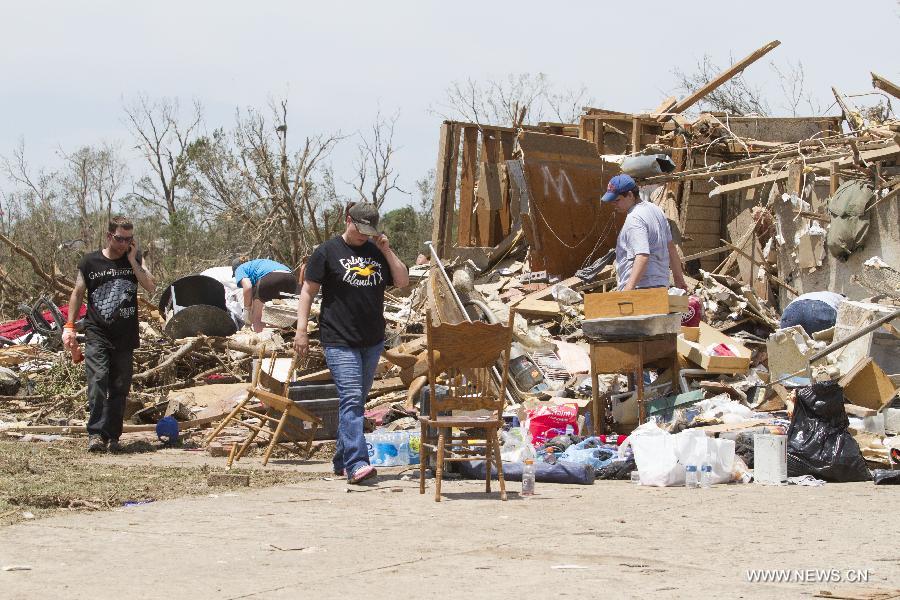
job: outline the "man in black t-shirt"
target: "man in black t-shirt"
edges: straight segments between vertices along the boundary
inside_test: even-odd
[[[335,474],[345,474],[351,483],[359,483],[375,475],[375,469],[370,465],[363,430],[364,405],[373,382],[376,367],[383,350],[385,325],[383,313],[385,288],[389,286],[406,287],[409,282],[408,269],[390,247],[388,238],[376,229],[379,216],[373,204],[359,203],[349,206],[344,233],[321,244],[312,254],[305,269],[305,277],[299,300],[295,349],[302,358],[308,352],[309,344],[307,329],[308,318],[313,299],[321,288],[322,300],[319,321],[320,340],[339,395],[339,422],[337,446],[333,464]]]
[[[87,425],[89,451],[117,450],[122,429],[125,400],[130,389],[133,370],[133,350],[139,346],[137,290],[138,284],[150,293],[154,292],[155,284],[150,274],[144,267],[142,257],[134,240],[133,225],[126,217],[118,216],[110,220],[105,248],[85,255],[79,262],[75,285],[69,303],[69,318],[63,336],[64,345],[71,350],[77,346],[74,321],[79,312],[86,290],[88,307],[84,325],[86,343],[84,355],[90,416]]]

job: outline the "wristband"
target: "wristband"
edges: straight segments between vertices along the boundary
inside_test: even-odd
[[[64,329],[72,329],[72,330],[76,329],[76,328],[75,324],[70,322],[66,322],[63,326]]]

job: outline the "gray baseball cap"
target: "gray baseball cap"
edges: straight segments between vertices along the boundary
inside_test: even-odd
[[[377,236],[381,234],[377,229],[379,219],[379,215],[378,211],[374,205],[370,203],[357,203],[350,207],[348,214],[350,218],[356,225],[360,233],[369,236]]]

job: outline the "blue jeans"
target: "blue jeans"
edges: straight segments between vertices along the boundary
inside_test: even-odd
[[[383,341],[372,346],[361,348],[330,346],[324,348],[326,362],[337,388],[339,399],[339,421],[336,450],[333,462],[335,473],[345,470],[348,478],[361,466],[369,464],[369,458],[363,430],[364,414],[364,406],[373,381],[376,368],[384,346]]]
[[[783,313],[780,323],[780,329],[796,325],[800,325],[810,337],[815,333],[833,327],[836,322],[837,311],[828,304],[819,300],[801,299],[790,303]]]

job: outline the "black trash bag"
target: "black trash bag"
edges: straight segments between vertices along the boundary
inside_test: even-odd
[[[873,471],[874,481],[875,485],[900,485],[900,470],[877,469]]]
[[[606,480],[629,480],[632,472],[637,470],[636,464],[633,458],[628,459],[619,461],[620,460],[613,461],[606,465],[596,470],[596,478]]]
[[[871,477],[857,443],[847,430],[849,423],[844,407],[844,398],[842,390],[836,382],[827,382],[797,388],[796,401],[792,420],[788,432],[787,467],[789,476],[811,475],[817,478],[833,482],[868,481]]]
[[[743,460],[747,467],[751,469],[754,468],[754,445],[753,434],[742,433],[737,436],[735,442],[735,454]]]
[[[595,477],[595,469],[591,465],[575,463],[560,460],[553,464],[535,462],[535,481],[543,483],[560,483],[589,485],[593,484]],[[467,461],[457,463],[457,470],[464,479],[485,480],[485,470],[484,461]],[[505,481],[521,481],[524,463],[509,463],[503,462],[504,477]],[[497,480],[496,469],[492,465],[492,478]]]
[[[562,434],[564,435],[559,435],[547,440],[543,447],[544,451],[552,447],[555,453],[562,453],[571,445],[579,443],[585,438],[572,434]]]

